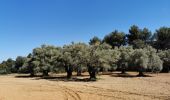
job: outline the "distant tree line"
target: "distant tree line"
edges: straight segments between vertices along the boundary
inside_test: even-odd
[[[19,56],[14,60],[10,59],[3,61],[0,65],[0,74],[21,73],[30,73],[31,77],[39,73],[42,73],[42,76],[48,76],[49,72],[59,73],[63,72],[67,72],[67,77],[69,80],[72,76],[72,71],[77,72],[78,77],[83,72],[89,72],[90,77],[91,81],[96,79],[96,74],[100,71],[110,71],[119,70],[123,73],[129,70],[138,71],[140,76],[144,76],[143,71],[154,72],[169,72],[170,68],[170,28],[166,27],[162,27],[158,29],[153,34],[149,29],[145,28],[141,29],[138,26],[134,25],[129,28],[129,33],[125,34],[124,32],[120,32],[116,30],[107,35],[102,39],[95,36],[90,40],[89,44],[81,43],[73,43],[59,47],[47,45],[43,45],[40,47],[33,49],[32,53],[30,53],[27,57],[23,57]]]

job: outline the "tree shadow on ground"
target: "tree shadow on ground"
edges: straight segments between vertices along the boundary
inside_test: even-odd
[[[83,78],[73,77],[70,79],[69,79],[65,76],[54,76],[56,77],[52,76],[49,76],[45,77],[41,77],[35,78],[35,80],[39,80],[43,79],[51,81],[58,81],[71,82],[90,82],[90,79],[88,78]]]
[[[15,78],[31,78],[42,77],[42,75],[37,75],[33,76],[29,75],[16,75]]]
[[[114,77],[119,77],[126,78],[130,78],[143,77],[154,77],[150,75],[144,75],[142,76],[136,75],[125,73],[124,74],[120,73],[113,73],[109,76]]]
[[[38,75],[34,76],[26,75],[18,75],[14,77],[17,78],[32,78],[32,80],[40,80],[44,79],[50,81],[57,81],[72,82],[91,82],[93,81],[88,78],[84,78],[87,77],[87,75],[77,76],[79,77],[75,76],[74,76],[70,79],[69,79],[65,76],[64,75],[52,76],[46,76]]]

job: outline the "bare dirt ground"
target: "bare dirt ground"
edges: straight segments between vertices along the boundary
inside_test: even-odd
[[[111,75],[102,75],[98,76],[99,80],[96,82],[84,82],[83,79],[89,77],[87,76],[81,77],[79,78],[84,78],[77,81],[64,81],[64,79],[57,77],[42,79],[38,77],[34,78],[24,77],[18,77],[23,75],[14,75],[0,76],[0,100],[170,100],[170,73],[168,74],[148,74],[153,77],[133,77],[138,73],[135,73],[131,72],[130,75],[124,76],[125,77],[119,76],[116,72]]]

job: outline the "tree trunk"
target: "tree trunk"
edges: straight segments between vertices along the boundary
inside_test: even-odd
[[[143,72],[141,71],[140,70],[138,76],[144,76]]]
[[[34,67],[30,67],[29,72],[30,70],[30,75],[31,77],[35,76],[35,72],[33,68]]]
[[[77,76],[81,76],[82,70],[81,66],[80,68],[79,66],[77,69]]]
[[[96,79],[96,71],[92,71],[90,75],[90,79],[93,79],[91,80]]]
[[[122,63],[121,68],[122,74],[125,74],[126,67],[125,66],[127,65],[123,64]]]
[[[168,74],[170,71],[170,67],[168,65]]]
[[[122,68],[121,74],[125,74],[125,70],[123,69]]]
[[[43,76],[49,76],[49,75],[47,70],[43,70]]]
[[[31,77],[35,76],[34,72],[31,72],[30,75]]]
[[[96,75],[97,69],[93,67],[89,67],[88,71],[89,69],[90,79],[90,80],[95,81],[96,81]]]
[[[143,72],[143,68],[141,68],[143,67],[139,68],[139,72],[138,76],[144,76]]]
[[[71,71],[67,71],[67,78],[70,79],[72,78],[72,72]]]
[[[161,72],[165,73],[169,73],[170,71],[170,66],[168,66],[165,64],[164,63],[163,68]]]
[[[72,77],[72,71],[73,71],[72,67],[65,67],[66,69],[67,75],[67,79],[71,79]]]

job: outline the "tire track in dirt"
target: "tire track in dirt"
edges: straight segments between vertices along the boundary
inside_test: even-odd
[[[69,96],[68,95],[61,87],[58,83],[56,85],[52,85],[54,88],[54,86],[58,86],[64,95],[65,99],[65,100],[69,100]]]
[[[101,96],[109,98],[114,98],[122,100],[125,100],[123,98],[114,96],[115,95],[107,95],[102,93],[90,92],[86,92],[79,90],[74,90],[71,88],[69,88],[65,86],[62,87],[66,89],[65,90],[68,92],[69,90],[69,93],[73,93],[77,95],[76,97],[79,98],[74,100],[81,100],[81,98],[79,94],[77,93],[83,93],[93,95]],[[81,86],[83,86],[82,84]],[[75,95],[74,94],[74,96],[75,96]]]
[[[81,98],[79,94],[80,93],[89,93],[87,94],[93,95],[104,96],[102,97],[116,98],[121,100],[125,100],[123,98],[119,97],[118,97],[111,95],[102,94],[101,92],[101,94],[99,93],[88,92],[90,93],[86,92],[85,92],[78,90],[73,90],[72,88],[65,86],[62,85],[62,86],[57,83],[58,84],[51,84],[52,86],[56,86],[60,87],[60,88],[63,92],[65,95],[66,93],[67,99],[64,100],[68,100],[68,98],[71,99],[68,97],[71,97],[75,100],[81,100]]]
[[[155,84],[159,83],[163,84],[167,84],[170,85],[170,82],[162,82],[155,80],[144,79],[140,79],[146,81],[146,82],[150,82]]]
[[[61,87],[57,82],[57,84],[53,84],[50,82],[46,83],[48,84],[43,84],[40,86],[46,86],[54,88],[52,89],[60,90],[64,95],[64,100],[68,100],[69,98],[69,96],[67,94]]]
[[[127,95],[132,95],[143,96],[148,97],[152,99],[163,99],[170,98],[170,96],[166,95],[161,95],[157,96],[150,94],[142,94],[131,92],[116,90],[110,89],[106,89],[94,86],[84,85],[86,87],[94,88],[95,89],[99,89],[101,91],[105,91],[107,93],[111,92],[111,93],[115,92],[120,93]],[[105,95],[104,96],[110,97],[114,97],[115,96]],[[103,95],[103,94],[98,93],[98,95]],[[79,91],[80,92],[86,93],[87,92]],[[90,94],[91,94],[91,93],[90,92]],[[120,99],[121,99],[121,98],[120,97]]]
[[[79,90],[73,90],[67,87],[66,88],[66,89],[72,91],[76,94],[78,95],[76,96],[80,98],[77,100],[81,100],[81,98],[78,94],[78,93],[82,93],[83,95],[83,93],[92,95],[96,95],[101,97],[102,96],[108,98],[115,98],[113,99],[117,98],[115,99],[125,100],[123,98],[112,95],[106,95],[106,91],[105,94],[101,93],[99,93],[95,92],[97,91],[93,92],[94,91],[90,92]],[[80,85],[82,86],[84,85]],[[81,87],[81,88],[82,88],[83,87]],[[90,86],[90,88],[91,88],[91,87]],[[108,92],[107,91],[107,93],[108,93]]]
[[[67,88],[69,87],[63,86],[62,87],[65,91],[66,92],[74,98],[74,100],[81,100],[81,98],[79,94],[75,91],[71,89]]]
[[[60,88],[60,90],[64,93],[66,98],[65,99],[65,100],[69,100],[70,98],[69,97],[73,98],[73,100],[81,100],[81,98],[79,94],[75,91],[65,86],[63,86],[58,83],[54,84],[50,82],[50,84],[52,87],[56,87],[56,86]],[[58,88],[57,87],[57,89],[58,89]]]
[[[100,93],[89,92],[77,91],[80,93],[84,93],[88,94],[93,95],[101,96],[109,98],[113,98],[116,99],[114,98],[124,100],[123,98],[114,96],[112,95],[107,95]]]

